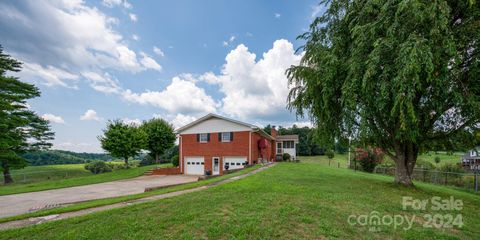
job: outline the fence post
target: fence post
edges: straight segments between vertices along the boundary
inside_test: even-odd
[[[23,173],[24,178],[23,176],[23,182],[26,182],[26,173]]]
[[[426,180],[426,171],[424,167],[422,166],[423,180],[424,183]]]
[[[340,163],[338,161],[338,168],[340,168]]]
[[[475,180],[474,184],[475,188],[475,192],[478,192],[478,172],[480,171],[476,170],[474,172],[474,182]]]
[[[448,181],[448,172],[445,172],[445,181],[444,185],[447,185]]]

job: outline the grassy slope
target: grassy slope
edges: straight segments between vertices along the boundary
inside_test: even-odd
[[[44,170],[60,169],[67,170],[70,172],[80,172],[73,177],[70,174],[69,178],[54,178],[59,175],[54,172],[47,173],[52,176],[49,180],[43,179],[40,181],[29,183],[17,183],[9,185],[0,185],[0,195],[16,194],[17,193],[30,192],[69,187],[105,182],[137,177],[142,175],[146,171],[154,167],[155,166],[136,167],[128,169],[119,169],[112,172],[94,175],[87,171],[83,170],[83,164],[75,164],[71,165],[56,165],[32,167],[28,167],[23,171],[40,172],[36,169],[32,170],[32,168],[41,168]],[[62,172],[62,176],[65,176],[65,172]],[[166,164],[161,166],[167,166]],[[82,169],[79,169],[81,165]]]
[[[449,155],[443,152],[439,152],[435,154],[434,152],[429,152],[424,154],[423,154],[418,157],[417,161],[426,161],[436,165],[434,160],[436,156],[440,157],[441,161],[438,165],[439,167],[445,164],[450,163],[454,164],[459,163],[462,155],[461,153],[454,153],[453,155]],[[334,158],[331,160],[330,164],[333,166],[339,166],[336,164],[340,163],[340,167],[344,168],[348,167],[348,154],[335,154]],[[304,162],[315,163],[323,163],[328,164],[328,160],[327,156],[323,155],[324,156],[299,156],[299,159]],[[393,164],[392,160],[386,158],[385,161],[392,161],[391,163]],[[351,157],[353,158],[353,153]]]
[[[480,237],[480,198],[475,195],[446,188],[418,183],[416,189],[408,189],[392,185],[392,177],[350,171],[346,169],[332,168],[319,164],[299,163],[301,164],[282,163],[275,167],[245,179],[198,192],[144,204],[106,211],[80,217],[43,224],[21,229],[7,231],[0,234],[0,239],[163,239],[194,238],[223,239],[236,238],[246,239],[253,238],[269,239],[274,238],[301,238],[312,239],[333,238],[368,238],[447,239],[474,239]],[[417,199],[428,199],[435,195],[444,198],[453,197],[463,200],[465,207],[459,213],[463,214],[464,227],[460,229],[428,229],[415,222],[413,229],[406,231],[391,227],[381,227],[381,232],[371,232],[368,227],[352,226],[347,223],[348,216],[352,214],[368,214],[372,211],[377,211],[381,214],[405,214],[446,213],[442,212],[402,210],[401,202],[403,196],[411,196]]]
[[[257,169],[261,167],[261,165],[256,165],[245,169],[243,169],[229,174],[216,177],[201,181],[174,186],[160,189],[142,193],[125,196],[101,199],[82,202],[51,209],[42,210],[30,213],[14,216],[4,218],[0,218],[0,223],[24,219],[32,217],[47,216],[47,215],[64,213],[86,209],[96,207],[108,205],[121,202],[130,201],[137,199],[172,192],[190,189],[214,183],[233,177],[248,173]]]

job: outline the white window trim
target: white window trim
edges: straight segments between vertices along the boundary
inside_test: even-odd
[[[231,137],[230,133],[231,134],[230,132],[221,132],[221,142],[231,142],[231,138],[229,137]],[[224,140],[224,135],[225,133],[228,137],[228,140]]]
[[[200,133],[199,136],[199,142],[202,143],[207,143],[208,141],[208,133]],[[202,135],[205,136],[205,140],[202,140]]]

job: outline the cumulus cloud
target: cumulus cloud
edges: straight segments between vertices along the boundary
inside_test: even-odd
[[[170,121],[173,124],[176,129],[186,125],[196,120],[198,118],[190,115],[178,114]]]
[[[170,113],[203,113],[216,112],[216,108],[218,105],[211,96],[207,95],[204,89],[199,87],[193,82],[183,78],[181,76],[173,77],[171,84],[166,87],[163,91],[148,91],[140,93],[135,93],[130,90],[123,91],[123,98],[128,101],[145,105],[149,105],[163,109]]]
[[[96,111],[92,109],[88,109],[80,118],[80,120],[89,121],[91,120],[100,122],[102,119],[102,118],[98,116]]]
[[[121,89],[118,84],[118,81],[117,81],[111,77],[109,73],[100,74],[95,72],[91,72],[87,71],[82,73],[82,76],[86,78],[89,82],[91,87],[95,90],[100,92],[109,94],[112,93],[118,93],[122,90]]]
[[[137,118],[133,119],[127,118],[123,118],[122,121],[126,124],[139,126],[143,123],[142,122],[141,120]]]
[[[76,88],[75,86],[76,80],[78,80],[79,76],[62,69],[51,66],[42,67],[41,65],[33,63],[25,62],[23,64],[23,68],[21,72],[17,73],[18,76],[24,79],[37,79],[43,84],[47,86],[59,86]]]
[[[129,17],[132,22],[137,22],[138,20],[138,18],[136,14],[130,13],[129,12]]]
[[[132,34],[132,39],[136,41],[140,40],[140,37],[138,35],[134,34]]]
[[[279,13],[275,13],[274,16],[276,18],[280,18],[281,16],[281,14]]]
[[[155,60],[145,53],[144,52],[140,52],[141,58],[140,63],[141,61],[142,66],[146,68],[147,69],[153,69],[159,71],[163,70],[162,69],[161,65],[158,64]]]
[[[61,124],[65,124],[65,122],[61,116],[57,116],[53,114],[47,113],[41,116],[42,118],[49,121],[49,122]]]
[[[163,51],[159,48],[155,46],[153,48],[154,53],[162,57],[166,56],[165,55]]]
[[[110,17],[95,7],[90,7],[83,1],[60,0],[56,1],[37,0],[35,1],[0,1],[0,32],[9,33],[0,35],[0,41],[11,55],[25,63],[24,69],[31,78],[40,78],[47,86],[60,86],[71,87],[71,80],[76,80],[80,72],[101,70],[105,71],[112,70],[118,70],[134,73],[150,69],[159,70],[159,65],[152,59],[142,55],[130,48],[122,35],[113,28],[118,24],[118,19]],[[109,0],[102,3],[107,7],[119,6],[127,7],[131,5],[126,1]]]
[[[262,58],[256,61],[256,55],[248,50],[246,46],[242,44],[239,45],[226,56],[226,62],[223,66],[221,74],[216,75],[210,71],[204,74],[199,78],[208,83],[218,85],[220,91],[225,95],[222,100],[222,112],[242,119],[275,117],[289,114],[285,107],[287,95],[289,90],[288,81],[285,75],[285,70],[292,65],[298,64],[302,56],[301,54],[296,54],[292,44],[289,41],[281,39],[274,42],[273,47],[263,54]]]

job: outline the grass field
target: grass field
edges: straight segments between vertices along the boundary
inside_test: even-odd
[[[14,176],[22,176],[23,173],[32,181],[23,182],[21,181],[22,177],[12,184],[6,185],[0,185],[0,195],[4,195],[27,192],[31,192],[52,189],[61,188],[84,185],[118,180],[140,176],[146,171],[157,166],[134,167],[127,169],[118,169],[111,172],[93,175],[91,172],[85,170],[83,164],[66,164],[64,165],[32,166],[13,172]],[[162,164],[161,167],[172,166],[169,164]]]
[[[436,165],[435,161],[435,157],[439,157],[441,161],[438,165],[439,168],[445,164],[450,164],[450,163],[454,164],[459,163],[462,155],[461,153],[455,153],[451,155],[444,152],[438,152],[436,153],[432,152],[428,152],[418,156],[417,162],[424,161],[430,162],[434,165]],[[348,168],[348,154],[335,154],[334,158],[330,160],[330,166],[339,166],[344,168]],[[330,159],[325,155],[320,156],[300,156],[298,157],[300,161],[310,163],[319,163],[328,164]],[[385,157],[384,161],[390,163],[391,166],[395,163],[389,158]],[[351,157],[353,160],[353,152]],[[340,163],[340,165],[337,164]]]
[[[244,179],[198,192],[167,199],[97,213],[80,217],[46,223],[25,228],[0,232],[0,239],[191,239],[195,238],[222,239],[275,239],[322,239],[326,238],[355,239],[477,239],[480,235],[480,198],[475,195],[438,186],[416,183],[416,188],[410,189],[392,185],[392,177],[356,172],[346,169],[329,167],[322,164],[300,163],[282,163],[265,171]],[[406,196],[421,200],[430,199],[435,196],[445,199],[452,197],[463,201],[463,209],[458,211],[434,211],[430,206],[425,210],[402,209],[402,198]],[[372,229],[370,225],[349,224],[350,217],[369,214],[376,210],[380,216],[396,215],[410,217],[416,216],[411,229],[405,230],[407,223],[396,228],[392,225],[375,225],[379,228]],[[464,227],[444,228],[427,228],[422,225],[428,223],[425,214],[462,214]]]

